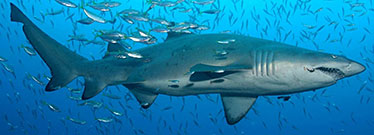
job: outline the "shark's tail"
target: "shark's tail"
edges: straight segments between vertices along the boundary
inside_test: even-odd
[[[62,45],[47,35],[42,31],[25,16],[16,6],[11,3],[11,21],[20,22],[24,24],[23,29],[27,39],[28,39],[33,47],[48,66],[50,69],[53,76],[49,82],[46,87],[46,91],[53,91],[65,86],[79,75],[79,70],[84,63],[88,62],[88,60],[81,56],[80,56]]]
[[[21,10],[11,3],[10,5],[11,9],[11,21],[23,23],[23,30],[27,38],[33,47],[38,53],[43,60],[47,65],[51,71],[52,77],[45,89],[47,91],[53,91],[61,88],[65,86],[78,76],[84,76],[85,80],[85,89],[84,94],[82,98],[86,99],[90,98],[94,96],[103,89],[106,85],[96,87],[98,83],[93,80],[98,80],[91,77],[87,77],[87,68],[90,68],[94,62],[92,62],[70,50],[53,39],[41,30],[26,17],[21,11]]]

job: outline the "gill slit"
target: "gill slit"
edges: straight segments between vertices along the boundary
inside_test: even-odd
[[[271,68],[272,72],[271,70],[273,76],[274,74],[275,76],[275,69],[274,56],[275,55],[273,51],[271,54],[271,66],[272,64]]]
[[[262,76],[267,76],[267,64],[268,66],[267,62],[268,56],[268,51],[264,51],[262,59]]]
[[[262,72],[261,68],[262,66],[262,53],[263,55],[262,51],[260,51],[256,54],[258,55],[257,60],[258,60],[257,63],[257,76],[261,75],[259,76],[261,76]]]
[[[256,56],[256,51],[253,51],[253,75],[257,76],[257,72],[256,70],[257,64],[256,66],[257,62],[256,64],[256,58],[257,54]]]

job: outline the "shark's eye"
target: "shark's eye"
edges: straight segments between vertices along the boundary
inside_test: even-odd
[[[332,55],[330,56],[334,59],[338,57],[336,55]]]

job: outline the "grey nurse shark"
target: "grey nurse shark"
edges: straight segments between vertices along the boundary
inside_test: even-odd
[[[345,57],[305,49],[277,42],[233,34],[190,34],[170,33],[164,43],[137,50],[132,53],[141,54],[142,58],[129,57],[122,59],[116,56],[129,53],[117,44],[108,44],[108,54],[101,60],[90,61],[65,47],[47,35],[34,24],[15,6],[11,3],[11,20],[23,23],[23,31],[34,48],[50,69],[52,77],[46,87],[46,91],[52,91],[62,88],[78,76],[83,76],[85,80],[85,88],[82,96],[83,100],[89,99],[100,93],[106,86],[115,85],[122,85],[129,89],[140,103],[143,108],[148,108],[159,94],[178,96],[215,93],[220,94],[223,103],[226,119],[229,124],[234,124],[240,121],[246,114],[259,96],[280,95],[296,93],[313,90],[335,84],[340,79],[354,75],[364,71],[365,67],[360,64]]]

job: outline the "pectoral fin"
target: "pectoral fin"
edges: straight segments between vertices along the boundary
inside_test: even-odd
[[[221,98],[223,103],[226,119],[228,123],[228,124],[232,125],[238,122],[244,117],[255,102],[257,98],[257,97],[238,96],[227,95],[221,94]]]

